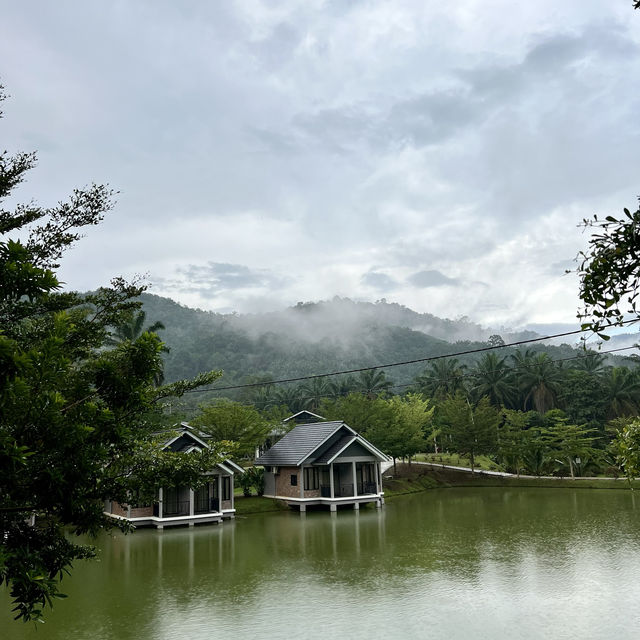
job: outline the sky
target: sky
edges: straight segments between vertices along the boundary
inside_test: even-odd
[[[486,326],[519,328],[577,322],[578,288],[574,258],[589,240],[579,225],[583,218],[635,208],[640,189],[640,15],[628,0],[547,0],[516,3],[511,0],[290,0],[194,1],[0,0],[0,80],[9,96],[0,125],[1,147],[11,152],[37,150],[38,164],[14,198],[50,206],[67,199],[75,187],[107,182],[117,192],[115,208],[66,255],[59,274],[69,289],[88,290],[108,283],[112,276],[146,275],[152,291],[191,306],[223,312],[258,312],[336,296],[372,301],[382,298],[442,317],[467,317]]]

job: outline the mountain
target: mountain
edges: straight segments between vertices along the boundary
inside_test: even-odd
[[[170,299],[144,293],[142,300],[148,323],[161,321],[167,328],[159,333],[171,351],[165,355],[165,372],[167,381],[190,377],[202,371],[221,368],[225,375],[220,384],[226,386],[258,379],[279,379],[405,361],[485,347],[489,336],[497,332],[474,323],[466,318],[452,320],[425,313],[418,313],[401,305],[384,301],[370,303],[341,298],[321,302],[301,303],[282,311],[259,314],[221,314],[188,308]],[[387,369],[386,374],[397,385],[406,385],[426,367],[425,362]],[[531,349],[548,351],[554,358],[571,357],[575,352],[570,345],[550,346],[534,343]],[[536,337],[535,332],[505,333],[501,337],[508,342]],[[514,352],[513,348],[506,348],[504,354]],[[476,359],[471,355],[461,361]]]

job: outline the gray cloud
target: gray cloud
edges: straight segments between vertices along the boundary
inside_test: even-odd
[[[407,281],[415,287],[423,288],[447,286],[456,286],[461,282],[457,279],[450,278],[436,270],[424,270],[413,274],[407,278]]]
[[[292,280],[274,274],[268,270],[254,270],[244,265],[210,262],[205,265],[189,265],[185,267],[179,267],[176,271],[178,277],[172,278],[155,277],[153,282],[165,290],[177,290],[199,294],[206,298],[212,298],[224,292],[241,292],[248,289],[265,289],[274,291],[288,284]]]
[[[399,1],[276,3],[267,2],[179,3],[163,0],[113,5],[87,0],[76,7],[66,3],[5,3],[0,54],[5,63],[2,80],[12,97],[4,104],[3,141],[9,150],[39,148],[41,160],[20,193],[48,205],[64,198],[74,186],[104,180],[120,191],[117,208],[69,254],[62,268],[70,287],[93,289],[114,273],[151,272],[175,298],[196,306],[229,308],[278,302],[360,295],[363,285],[380,296],[392,291],[399,302],[441,315],[481,313],[477,320],[494,324],[532,315],[573,314],[577,295],[571,278],[558,279],[557,265],[586,244],[574,227],[581,218],[634,205],[637,186],[640,99],[632,89],[640,82],[636,13],[615,3],[541,0],[516,13],[508,0],[497,0],[488,8],[469,1],[459,13],[442,4]],[[441,273],[468,273],[487,284],[479,294],[469,281],[460,282]],[[412,274],[409,287],[388,275],[401,272]],[[468,295],[462,301],[451,286],[463,284]],[[501,301],[494,309],[481,304],[486,297]],[[420,271],[425,263],[438,265],[442,271]]]
[[[390,291],[398,287],[398,283],[395,279],[384,273],[372,270],[361,276],[361,282],[365,285],[380,291]]]

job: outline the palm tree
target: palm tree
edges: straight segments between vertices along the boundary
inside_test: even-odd
[[[420,375],[415,380],[415,386],[416,390],[431,398],[443,398],[449,395],[453,395],[458,391],[464,391],[464,371],[467,365],[459,365],[457,358],[444,358],[435,361]]]
[[[519,374],[521,388],[524,394],[523,408],[533,407],[540,413],[545,413],[555,407],[556,398],[560,388],[561,372],[547,353],[541,353],[531,359],[528,364]]]
[[[599,375],[605,372],[605,366],[606,356],[594,351],[588,351],[584,356],[580,356],[574,363],[573,368],[585,371],[593,375]]]
[[[517,399],[518,390],[514,383],[513,371],[506,363],[506,357],[500,358],[492,351],[483,355],[477,363],[473,373],[474,381],[471,390],[477,399],[486,395],[492,404],[499,406],[514,407]]]
[[[158,321],[143,329],[146,318],[146,314],[144,310],[140,310],[136,313],[132,313],[129,319],[129,321],[115,327],[113,333],[106,339],[106,343],[113,346],[120,344],[128,340],[133,342],[145,332],[155,333],[159,330],[165,329],[164,323]],[[168,351],[165,347],[163,350]]]
[[[386,379],[386,376],[384,372],[376,369],[369,369],[361,372],[355,380],[355,390],[364,394],[373,399],[393,386],[393,382]]]
[[[115,327],[113,331],[105,340],[105,344],[112,346],[116,346],[128,341],[133,342],[139,338],[144,332],[154,333],[165,328],[164,324],[158,321],[143,329],[146,318],[146,314],[144,310],[140,310],[136,313],[132,312],[128,321]],[[161,359],[159,368],[154,377],[154,384],[158,386],[162,385],[164,381],[163,361]],[[162,343],[161,351],[165,353],[169,353],[169,348]]]
[[[313,378],[313,379],[299,386],[298,388],[301,395],[301,401],[305,409],[315,411],[323,400],[331,395],[331,388],[327,378]]]
[[[626,416],[636,416],[640,408],[640,381],[635,371],[630,370],[625,367],[614,367],[605,379],[605,391],[608,408],[608,415],[609,419]]]
[[[348,376],[346,377],[342,376],[329,382],[329,392],[331,397],[335,399],[345,396],[356,389],[356,382],[352,376]]]
[[[277,404],[282,405],[286,405],[293,414],[304,409],[304,404],[302,399],[303,395],[299,386],[294,387],[289,385],[284,385],[275,391],[275,396]]]

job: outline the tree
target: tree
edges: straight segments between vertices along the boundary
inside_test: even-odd
[[[633,479],[640,476],[640,419],[635,419],[624,426],[617,436],[613,443],[613,448],[616,455],[616,460],[628,479],[630,487]]]
[[[607,408],[607,415],[610,419],[627,416],[633,416],[637,415],[640,404],[640,380],[635,372],[623,367],[615,367],[610,370],[609,374],[604,380],[604,388],[605,400]]]
[[[241,456],[252,457],[256,447],[264,441],[272,427],[260,414],[255,408],[225,399],[218,399],[213,404],[200,406],[200,413],[190,422],[195,426],[211,436],[216,441],[226,441],[234,443],[237,454]]]
[[[521,470],[524,466],[527,449],[527,415],[522,412],[514,410],[504,409],[502,412],[502,423],[498,431],[498,454],[502,462],[508,470],[513,471],[519,476]]]
[[[416,390],[430,397],[438,399],[443,399],[449,394],[454,394],[458,391],[464,391],[464,375],[465,365],[459,365],[457,358],[445,358],[434,361],[421,375],[416,378],[415,385]]]
[[[513,406],[519,393],[514,383],[513,373],[506,363],[506,357],[500,358],[494,353],[489,352],[483,355],[476,365],[473,372],[473,382],[471,390],[476,397],[487,396],[495,406]]]
[[[459,392],[449,397],[439,406],[440,421],[443,435],[456,452],[470,457],[472,472],[475,468],[475,459],[477,455],[493,451],[496,444],[499,419],[499,412],[490,403],[488,397],[483,397],[474,407],[462,393]]]
[[[431,424],[434,412],[434,406],[420,394],[409,394],[405,397],[395,396],[386,401],[391,410],[392,421],[384,425],[378,424],[377,428],[369,430],[367,437],[373,444],[392,457],[395,469],[396,459],[406,457],[410,460],[413,455],[425,449],[425,433]]]
[[[378,446],[370,437],[372,433],[380,434],[384,432],[393,421],[394,417],[390,405],[379,397],[369,397],[360,393],[352,392],[346,396],[333,400],[326,399],[319,408],[319,412],[329,420],[342,420],[356,431],[369,439]]]
[[[623,325],[626,316],[631,316],[632,321],[638,321],[637,299],[640,292],[640,208],[632,213],[625,207],[623,216],[618,217],[610,216],[600,220],[596,214],[592,219],[583,219],[583,226],[594,231],[588,243],[588,249],[578,254],[579,265],[576,271],[580,279],[579,295],[583,305],[578,311],[578,316],[582,321],[582,328],[592,331],[605,340],[610,339],[604,332],[608,327]]]
[[[374,397],[383,393],[393,386],[393,383],[386,378],[386,374],[382,371],[374,369],[370,369],[365,371],[360,372],[359,376],[355,379],[354,386],[355,390],[360,392],[370,397]]]
[[[551,358],[545,353],[541,353],[530,360],[526,367],[519,374],[520,384],[524,394],[524,408],[531,404],[539,413],[545,413],[555,406],[557,395],[560,389],[560,371]]]
[[[128,340],[133,341],[140,337],[145,332],[155,333],[159,330],[165,329],[164,323],[158,321],[143,329],[146,318],[146,314],[144,310],[140,309],[127,315],[122,324],[118,325],[106,340],[106,343],[110,345],[116,345]]]
[[[12,211],[0,209],[0,448],[0,583],[8,586],[17,620],[41,620],[45,607],[62,595],[58,587],[62,575],[69,572],[75,559],[93,557],[93,548],[73,543],[65,532],[95,534],[116,524],[102,513],[105,499],[126,503],[132,491],[152,494],[156,485],[184,482],[196,487],[205,471],[223,455],[214,448],[189,457],[159,451],[151,435],[153,421],[149,419],[160,399],[183,393],[220,377],[219,371],[201,375],[198,379],[154,388],[152,379],[159,369],[162,344],[156,335],[148,333],[109,350],[104,348],[109,328],[120,324],[140,304],[134,300],[144,288],[115,278],[111,286],[86,296],[62,292],[55,271],[65,250],[80,238],[79,229],[97,224],[112,205],[110,189],[96,185],[74,191],[69,201],[45,209],[32,203],[18,206]],[[35,164],[35,154],[22,153],[12,156],[0,153],[0,202],[4,201]]]
[[[553,458],[562,464],[566,464],[569,469],[571,477],[575,479],[576,471],[576,465],[586,466],[587,460],[599,456],[599,451],[592,446],[595,438],[587,427],[568,423],[566,419],[561,417],[556,417],[551,425],[542,431],[542,440]]]

